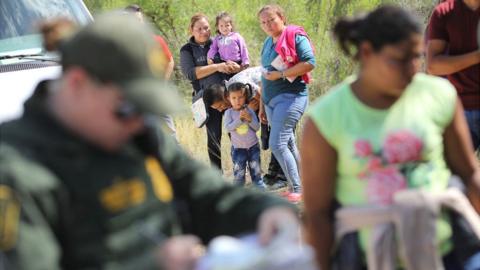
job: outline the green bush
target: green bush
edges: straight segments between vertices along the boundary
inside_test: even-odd
[[[330,31],[332,24],[338,17],[372,9],[376,6],[383,3],[392,3],[406,7],[416,12],[426,22],[433,6],[438,0],[316,0],[280,0],[275,2],[282,6],[286,11],[288,22],[303,26],[313,42],[316,54],[317,66],[313,72],[314,82],[310,85],[311,97],[313,99],[322,94],[354,71],[355,65],[351,60],[344,57],[332,39]],[[167,41],[174,55],[175,62],[179,63],[179,49],[189,39],[188,27],[191,16],[197,12],[203,12],[209,17],[212,28],[214,28],[214,16],[221,11],[227,11],[233,16],[236,29],[246,39],[251,59],[252,65],[260,64],[260,53],[263,42],[266,36],[260,28],[257,17],[257,11],[264,5],[272,2],[257,0],[245,1],[227,0],[223,1],[167,0],[138,0],[134,3],[141,5],[156,27],[158,31]],[[99,11],[122,8],[131,3],[125,0],[85,0],[86,4],[93,13]],[[191,93],[190,84],[186,83],[177,66],[176,67],[174,80],[186,96]],[[213,34],[216,29],[211,29]]]

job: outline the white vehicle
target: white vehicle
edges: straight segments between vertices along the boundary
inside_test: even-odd
[[[0,123],[21,116],[24,102],[32,93],[37,83],[43,80],[57,78],[61,71],[56,54],[48,53],[43,49],[41,36],[36,29],[40,21],[57,17],[66,17],[81,25],[90,22],[92,18],[87,8],[81,0],[0,0]]]

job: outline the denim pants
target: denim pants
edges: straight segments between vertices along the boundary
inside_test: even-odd
[[[295,138],[294,131],[297,124],[304,112],[308,103],[308,97],[296,95],[296,94],[285,93],[276,96],[269,101],[265,106],[265,111],[271,128],[269,142],[270,149],[279,163],[284,173],[292,188],[292,192],[301,192],[301,187],[299,173],[299,154]]]
[[[245,177],[247,165],[248,165],[250,171],[250,175],[253,183],[258,187],[263,189],[265,186],[261,176],[260,151],[259,145],[255,143],[255,145],[247,149],[243,148],[234,148],[232,145],[231,153],[233,164],[234,184],[242,186],[245,184]]]
[[[443,261],[444,267],[445,270],[480,270],[480,252],[476,253],[469,258],[468,258],[466,262],[462,264],[454,255],[453,253],[450,253],[443,257]]]
[[[468,125],[474,148],[475,151],[480,151],[480,110],[465,110],[465,115]]]

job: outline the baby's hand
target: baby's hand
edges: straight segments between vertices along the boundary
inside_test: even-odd
[[[208,66],[209,65],[215,64],[214,63],[212,59],[211,59],[207,59]]]
[[[246,109],[242,109],[244,110],[241,110],[240,115],[240,120],[241,118],[243,122],[244,121],[251,122],[252,120],[251,115],[249,113]]]

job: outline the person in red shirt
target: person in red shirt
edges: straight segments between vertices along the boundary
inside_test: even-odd
[[[174,62],[172,54],[167,44],[163,38],[159,35],[155,35],[154,38],[157,42],[162,50],[164,59],[163,60],[165,64],[163,67],[163,75],[166,80],[169,80],[173,72],[174,66]],[[125,11],[131,13],[137,17],[141,23],[145,23],[144,14],[142,9],[139,5],[135,4],[131,4],[125,8]],[[176,134],[176,130],[173,118],[169,115],[165,115],[160,117],[164,122],[166,127],[171,135],[178,141],[177,135]]]
[[[427,72],[434,75],[446,76],[451,83],[455,86],[464,108],[472,139],[474,149],[480,150],[480,54],[479,45],[477,39],[477,30],[480,20],[480,0],[447,0],[438,4],[435,8],[430,18],[427,31],[427,57],[426,62]]]
[[[168,80],[171,76],[173,72],[174,65],[174,61],[173,56],[167,44],[163,38],[159,35],[155,35],[154,37],[157,42],[161,48],[163,52],[165,57],[164,78]],[[131,4],[131,5],[126,6],[125,11],[129,12],[135,15],[141,22],[145,22],[144,15],[142,8],[140,6],[136,4]]]
[[[164,39],[159,35],[155,35],[155,39],[162,49],[163,52],[166,59],[166,63],[164,71],[165,72],[164,76],[166,80],[170,79],[171,75],[172,75],[174,66],[174,62],[172,54],[170,51],[168,46]]]

